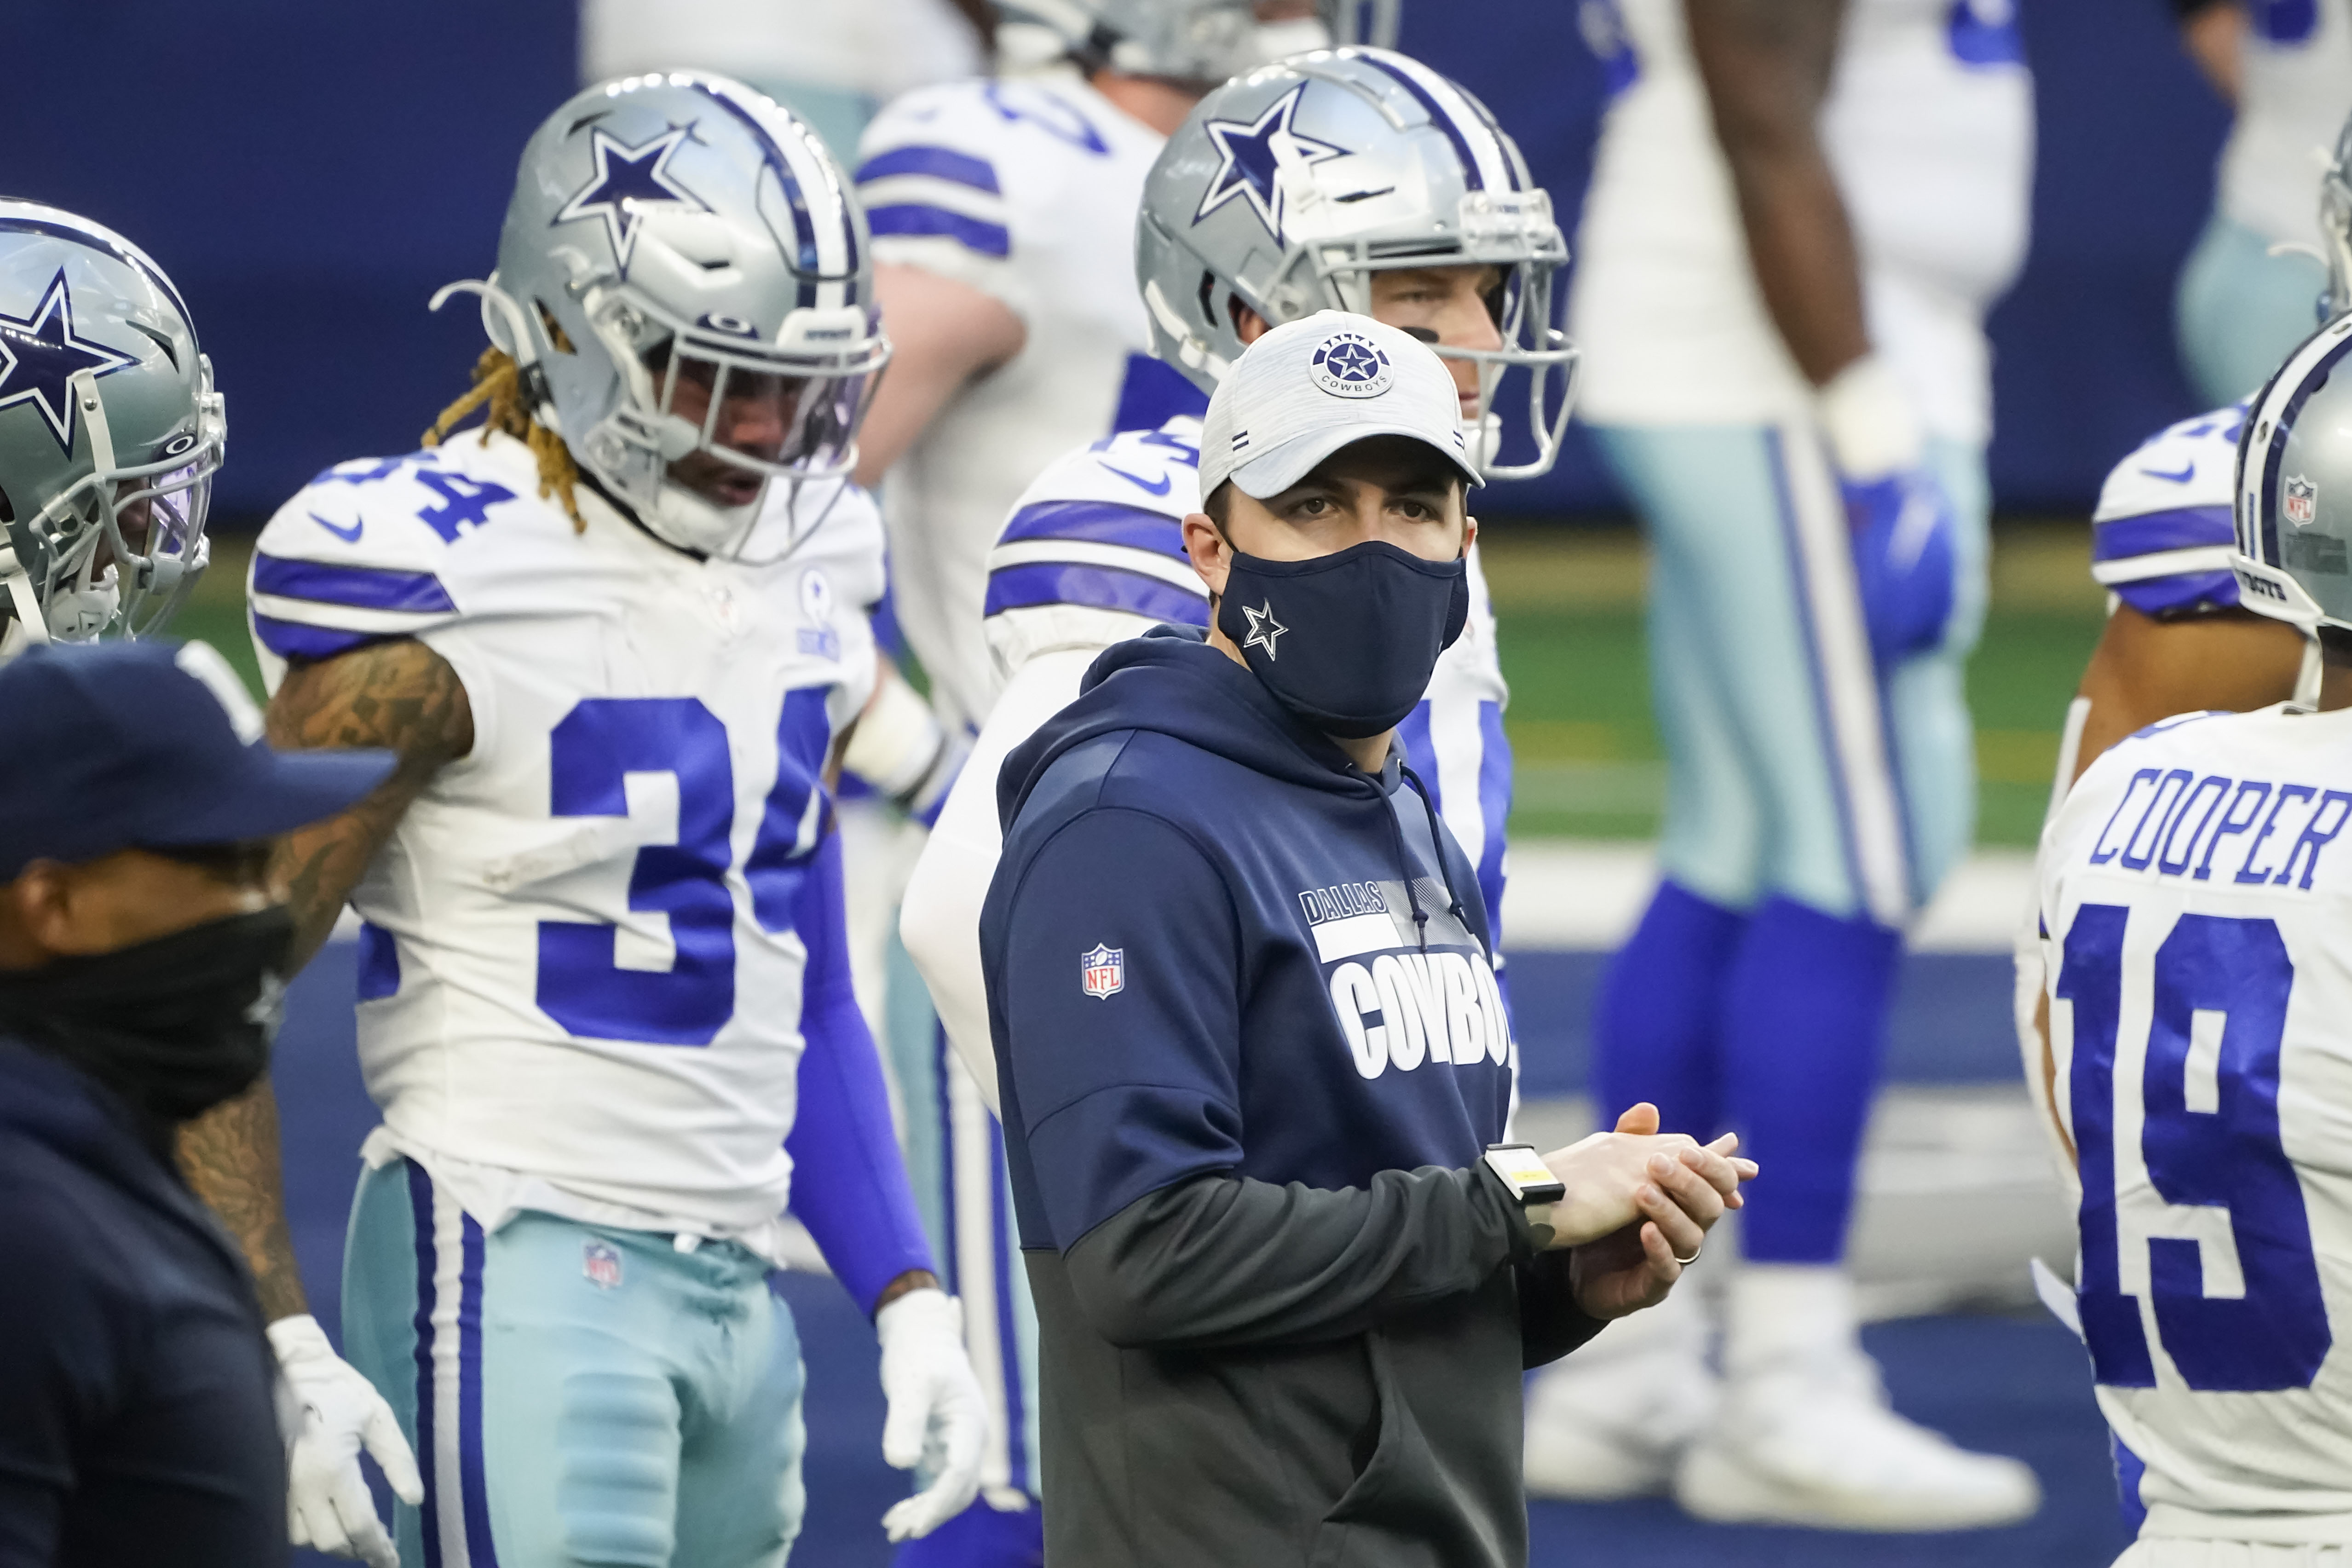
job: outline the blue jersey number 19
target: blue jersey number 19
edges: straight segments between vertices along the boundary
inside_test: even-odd
[[[2280,1142],[2280,1060],[2294,968],[2273,920],[2183,914],[2152,958],[2124,962],[2126,907],[2085,903],[2067,933],[2056,996],[2072,1003],[2074,1040],[2070,1088],[2082,1185],[2080,1313],[2098,1383],[2117,1386],[2155,1386],[2155,1372],[2137,1297],[2122,1289],[2126,1248],[2145,1248],[2147,1284],[2160,1343],[2190,1389],[2256,1393],[2310,1386],[2332,1341],[2298,1177]],[[2134,1232],[2152,1205],[2118,1203],[2117,1100],[2140,1105],[2140,1163],[2161,1205],[2222,1210],[2243,1288],[2235,1294],[2208,1289],[2219,1259],[2197,1238]],[[2129,990],[2149,1017],[2140,1084],[2116,1083],[2119,1028]]]

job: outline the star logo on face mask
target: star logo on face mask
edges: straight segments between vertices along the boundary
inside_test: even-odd
[[[1257,608],[1244,607],[1243,612],[1248,623],[1248,633],[1243,643],[1244,647],[1259,647],[1265,649],[1270,661],[1277,658],[1276,639],[1289,629],[1275,618],[1268,601]]]
[[[1317,163],[1349,155],[1349,151],[1297,132],[1292,126],[1307,84],[1300,82],[1252,122],[1210,119],[1202,126],[1222,160],[1192,219],[1197,224],[1237,196],[1244,198],[1268,233],[1278,241],[1285,240],[1286,197],[1280,175],[1286,171],[1302,171]]]
[[[662,204],[706,213],[712,209],[669,174],[667,164],[688,134],[690,127],[675,127],[636,147],[628,146],[598,127],[590,130],[594,173],[587,184],[572,195],[552,220],[557,225],[593,217],[602,219],[614,254],[625,273],[648,207]]]

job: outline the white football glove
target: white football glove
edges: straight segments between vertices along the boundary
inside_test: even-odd
[[[418,1468],[392,1408],[365,1377],[336,1355],[316,1319],[305,1314],[277,1320],[267,1330],[289,1389],[300,1410],[301,1429],[294,1436],[288,1458],[290,1542],[338,1556],[360,1558],[375,1568],[398,1568],[397,1546],[379,1518],[357,1458],[363,1446],[379,1465],[395,1495],[412,1506],[423,1502],[424,1490]]]
[[[903,1470],[920,1463],[933,1478],[928,1488],[895,1504],[882,1519],[890,1542],[923,1537],[969,1507],[978,1493],[986,1426],[985,1402],[963,1344],[961,1304],[935,1287],[910,1290],[882,1308],[875,1320],[881,1348],[880,1376],[888,1406],[882,1443],[887,1462]]]

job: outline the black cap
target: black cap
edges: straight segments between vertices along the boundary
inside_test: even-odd
[[[226,660],[208,645],[143,641],[35,647],[0,668],[0,880],[12,880],[35,858],[80,862],[127,848],[224,844],[272,837],[333,815],[356,803],[389,774],[395,757],[383,749],[279,752],[262,740],[262,715]]]

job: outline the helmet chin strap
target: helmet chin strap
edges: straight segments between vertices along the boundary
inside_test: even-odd
[[[2309,713],[2317,711],[2320,698],[2324,664],[2320,642],[2315,634],[2306,637],[2294,693],[2287,705],[2288,712]]]

